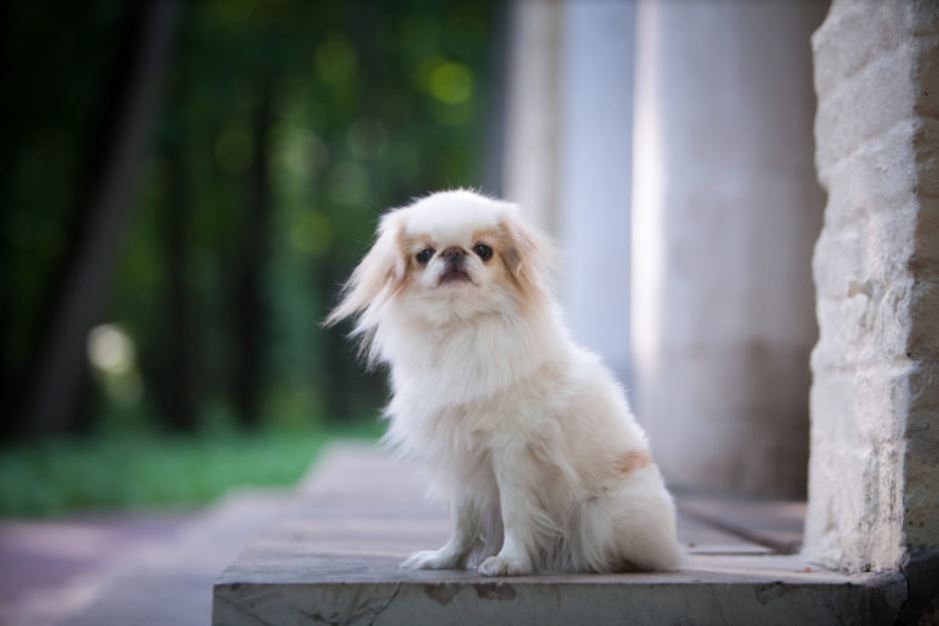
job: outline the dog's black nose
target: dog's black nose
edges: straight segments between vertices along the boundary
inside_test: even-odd
[[[458,263],[462,261],[466,254],[466,251],[462,248],[458,246],[451,246],[441,252],[441,257],[450,263]]]

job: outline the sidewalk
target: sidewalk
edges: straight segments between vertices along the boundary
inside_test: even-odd
[[[35,619],[40,611],[50,618],[58,614],[64,615],[86,595],[98,577],[128,555],[143,550],[157,548],[173,541],[180,530],[194,518],[195,514],[189,510],[170,513],[162,512],[147,514],[134,513],[92,514],[56,519],[0,521],[0,606],[0,624],[5,626],[25,620],[27,613]]]

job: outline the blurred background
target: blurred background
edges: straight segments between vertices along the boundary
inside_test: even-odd
[[[7,407],[0,428],[0,515],[42,515],[70,510],[205,502],[239,483],[288,484],[296,480],[324,441],[343,434],[373,438],[381,431],[376,415],[387,394],[382,375],[364,372],[341,328],[326,333],[319,326],[342,282],[370,243],[378,214],[431,191],[465,185],[512,200],[559,242],[558,294],[576,339],[600,353],[628,388],[666,476],[675,487],[762,496],[804,496],[808,439],[809,353],[817,338],[810,262],[825,203],[814,172],[811,35],[828,9],[825,1],[711,2],[630,2],[614,0],[414,0],[356,3],[322,0],[91,1],[79,7],[30,2],[3,3],[2,67],[4,136],[0,224],[0,384]]]
[[[9,2],[3,4],[3,173],[0,185],[0,383],[5,401],[0,454],[0,514],[46,514],[75,508],[206,500],[237,481],[289,482],[305,468],[318,441],[335,433],[377,434],[377,410],[386,397],[383,377],[364,373],[341,329],[325,332],[318,326],[351,268],[370,241],[378,213],[431,190],[462,185],[499,191],[496,169],[486,169],[499,69],[501,2],[414,0],[370,3],[236,0],[181,2],[95,0],[81,3]]]
[[[386,390],[382,372],[364,373],[342,327],[325,332],[319,325],[343,281],[368,246],[380,213],[432,191],[465,185],[515,202],[559,243],[557,292],[576,340],[599,353],[624,384],[665,476],[676,492],[800,500],[805,494],[809,431],[810,352],[818,337],[811,259],[826,203],[814,169],[812,34],[828,11],[826,0],[709,1],[541,0],[410,0],[351,2],[336,0],[89,0],[79,3],[10,1],[0,4],[0,75],[4,88],[0,231],[0,518],[0,560],[15,574],[0,579],[0,607],[23,590],[100,566],[101,559],[148,538],[157,544],[201,510],[200,532],[225,544],[201,562],[204,589],[254,532],[281,509],[255,499],[201,509],[238,486],[294,486],[325,444],[339,437],[377,438]],[[240,524],[242,535],[220,533],[208,518]]]

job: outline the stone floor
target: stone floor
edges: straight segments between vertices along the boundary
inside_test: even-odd
[[[468,571],[406,572],[396,566],[411,551],[438,546],[447,534],[445,509],[424,499],[417,474],[369,446],[334,447],[302,486],[293,510],[257,539],[222,573],[214,588],[213,621],[216,625],[265,624],[490,624],[753,623],[768,624],[891,623],[906,595],[905,580],[898,574],[847,576],[823,570],[796,555],[803,511],[799,503],[729,501],[690,496],[679,498],[680,534],[690,553],[684,568],[675,574],[547,575],[492,579]]]

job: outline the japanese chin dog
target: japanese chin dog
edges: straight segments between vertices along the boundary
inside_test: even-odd
[[[389,365],[393,396],[386,410],[390,425],[385,439],[402,453],[425,462],[435,489],[450,499],[452,533],[443,548],[415,553],[401,566],[426,569],[476,568],[485,576],[518,575],[535,571],[602,572],[675,569],[683,556],[677,540],[674,505],[651,455],[646,435],[632,415],[623,391],[598,357],[574,343],[549,288],[550,247],[544,236],[525,223],[516,205],[461,190],[436,193],[382,216],[375,241],[346,284],[340,302],[324,322],[328,325],[352,316],[368,362]]]

